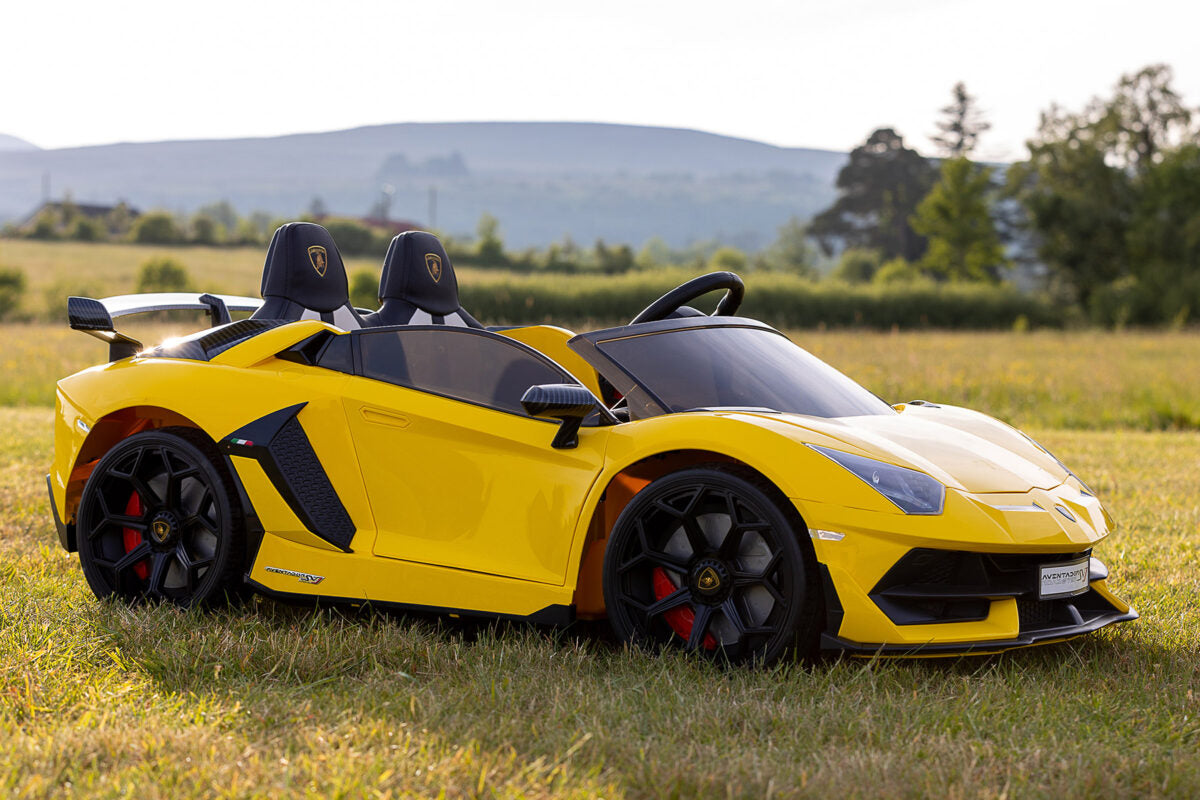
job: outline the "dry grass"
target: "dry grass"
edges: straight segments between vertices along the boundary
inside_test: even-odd
[[[1197,495],[1200,434],[1033,431],[1101,492],[1119,527],[1098,553],[1112,568],[1114,587],[1138,606],[1144,619],[1072,643],[983,659],[881,662],[843,661],[762,671],[724,671],[680,657],[659,658],[621,650],[589,628],[556,633],[524,628],[448,628],[431,621],[291,609],[266,602],[230,612],[205,614],[97,603],[86,588],[76,560],[55,545],[41,479],[50,458],[50,410],[0,408],[0,716],[0,791],[16,797],[79,796],[152,798],[317,796],[322,797],[828,797],[1170,797],[1200,793],[1200,541],[1200,499]]]

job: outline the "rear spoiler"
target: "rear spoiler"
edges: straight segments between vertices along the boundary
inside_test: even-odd
[[[117,296],[100,299],[74,296],[68,297],[68,315],[70,328],[88,333],[108,343],[110,362],[134,355],[142,349],[142,343],[115,330],[113,320],[120,317],[149,312],[186,310],[207,312],[213,327],[231,322],[231,311],[255,311],[264,304],[261,299],[226,295],[183,293],[149,293]]]

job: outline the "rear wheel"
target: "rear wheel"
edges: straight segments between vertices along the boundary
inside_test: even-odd
[[[773,662],[791,650],[807,656],[815,647],[819,610],[812,557],[803,550],[790,514],[780,505],[773,487],[722,468],[695,468],[660,478],[639,492],[622,512],[611,535],[605,554],[604,591],[610,623],[620,639],[656,646],[676,647],[735,662]]]
[[[77,526],[82,569],[97,597],[118,596],[130,603],[146,599],[166,600],[182,606],[218,604],[238,594],[244,551],[244,536],[240,507],[232,483],[211,442],[199,432],[185,428],[170,428],[133,435],[113,447],[96,465],[81,494]]]

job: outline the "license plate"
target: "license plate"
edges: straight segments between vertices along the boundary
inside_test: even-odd
[[[1089,558],[1084,558],[1076,561],[1040,566],[1039,599],[1048,599],[1074,595],[1087,591],[1089,584]]]

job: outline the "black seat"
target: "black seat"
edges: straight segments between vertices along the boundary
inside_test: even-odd
[[[461,326],[482,329],[482,325],[462,308],[459,301],[457,283],[451,262],[438,238],[429,232],[408,231],[394,237],[385,256],[379,289],[380,309],[364,318],[364,324],[370,326],[418,324],[431,324]]]
[[[320,225],[306,222],[290,222],[277,229],[269,246],[261,284],[261,294],[265,302],[251,317],[258,319],[281,319],[285,320],[318,319],[348,330],[362,327],[364,323],[349,302],[348,279],[340,254],[329,232]]]

